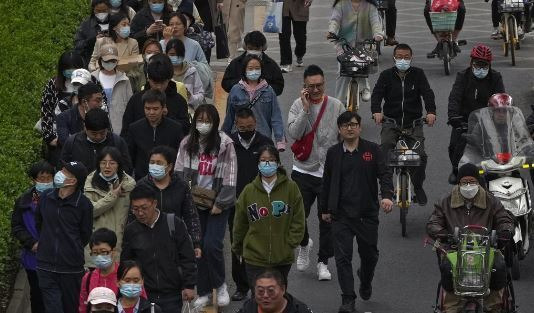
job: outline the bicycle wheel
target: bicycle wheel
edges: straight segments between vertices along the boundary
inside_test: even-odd
[[[512,66],[516,65],[515,53],[517,41],[516,30],[515,18],[512,14],[508,19],[507,23],[507,27],[509,42],[508,46],[510,53],[510,54],[512,61]]]
[[[503,14],[501,20],[500,24],[502,29],[501,31],[502,33],[502,37],[504,42],[503,45],[503,53],[505,57],[507,57],[509,53],[509,47],[508,28],[508,24],[506,21],[506,14]]]
[[[347,104],[347,110],[357,112],[359,108],[359,96],[360,98],[359,91],[359,86],[358,82],[354,79],[352,79],[348,89]]]
[[[406,217],[408,210],[409,203],[408,194],[408,188],[411,188],[408,184],[408,174],[405,172],[401,172],[400,175],[400,203],[399,207],[400,215],[400,219],[402,234],[403,237],[406,237]]]
[[[450,63],[451,59],[450,54],[450,47],[449,42],[442,42],[442,51],[444,70],[446,75],[450,75]]]

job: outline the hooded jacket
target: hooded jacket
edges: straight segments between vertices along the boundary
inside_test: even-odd
[[[237,201],[234,222],[232,250],[238,255],[243,257],[247,263],[258,266],[270,267],[294,263],[294,250],[300,243],[304,235],[305,227],[305,217],[303,200],[297,184],[289,179],[283,169],[279,169],[275,184],[270,194],[267,193],[262,184],[262,179],[259,174],[255,180],[246,186]]]
[[[196,109],[200,104],[204,103],[204,87],[199,74],[195,66],[188,62],[184,62],[184,66],[188,66],[183,76],[182,82],[185,86],[191,95],[188,104],[191,108]]]
[[[284,296],[286,298],[287,302],[286,308],[284,309],[283,313],[313,313],[311,309],[305,304],[294,297],[290,294],[286,292]],[[243,307],[236,313],[258,313],[258,305],[254,297],[250,297],[247,301],[244,302]]]

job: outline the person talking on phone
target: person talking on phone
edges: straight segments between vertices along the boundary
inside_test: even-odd
[[[137,40],[139,45],[140,51],[143,46],[145,41],[149,38],[156,38],[159,42],[163,37],[163,31],[168,23],[170,13],[172,12],[172,8],[167,4],[167,0],[148,0],[145,5],[133,18],[130,26],[131,28],[131,37]]]
[[[302,194],[306,216],[308,219],[313,203],[320,198],[322,180],[327,149],[338,142],[338,132],[335,126],[337,118],[340,114],[346,111],[341,101],[325,94],[326,84],[322,69],[316,65],[309,65],[304,72],[304,84],[299,97],[293,103],[290,109],[288,119],[288,136],[296,141],[301,139],[314,130],[313,125],[317,122],[310,155],[306,158],[299,158],[294,155],[291,179],[296,182]],[[327,267],[329,258],[333,257],[331,230],[331,225],[322,220],[318,211],[319,225],[319,246],[317,266],[318,280],[331,280],[331,275]],[[310,263],[309,254],[314,243],[309,237],[307,224],[305,234],[298,248],[297,270],[302,271],[306,270]]]

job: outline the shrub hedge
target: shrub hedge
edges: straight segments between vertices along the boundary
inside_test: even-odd
[[[0,0],[0,50],[2,54],[0,61],[0,209],[0,312],[5,312],[8,300],[11,296],[10,291],[17,268],[18,248],[11,235],[10,219],[14,200],[30,185],[26,175],[26,170],[31,163],[40,158],[41,139],[33,130],[33,126],[39,117],[41,91],[49,78],[55,74],[59,54],[73,46],[73,40],[76,29],[89,12],[90,0]]]

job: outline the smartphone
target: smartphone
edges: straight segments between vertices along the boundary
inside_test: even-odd
[[[310,97],[310,92],[308,88],[307,89],[305,85],[303,86],[304,90],[305,96],[308,100]]]
[[[160,20],[156,20],[155,23],[159,25],[162,25],[163,24],[163,20],[159,19]]]

